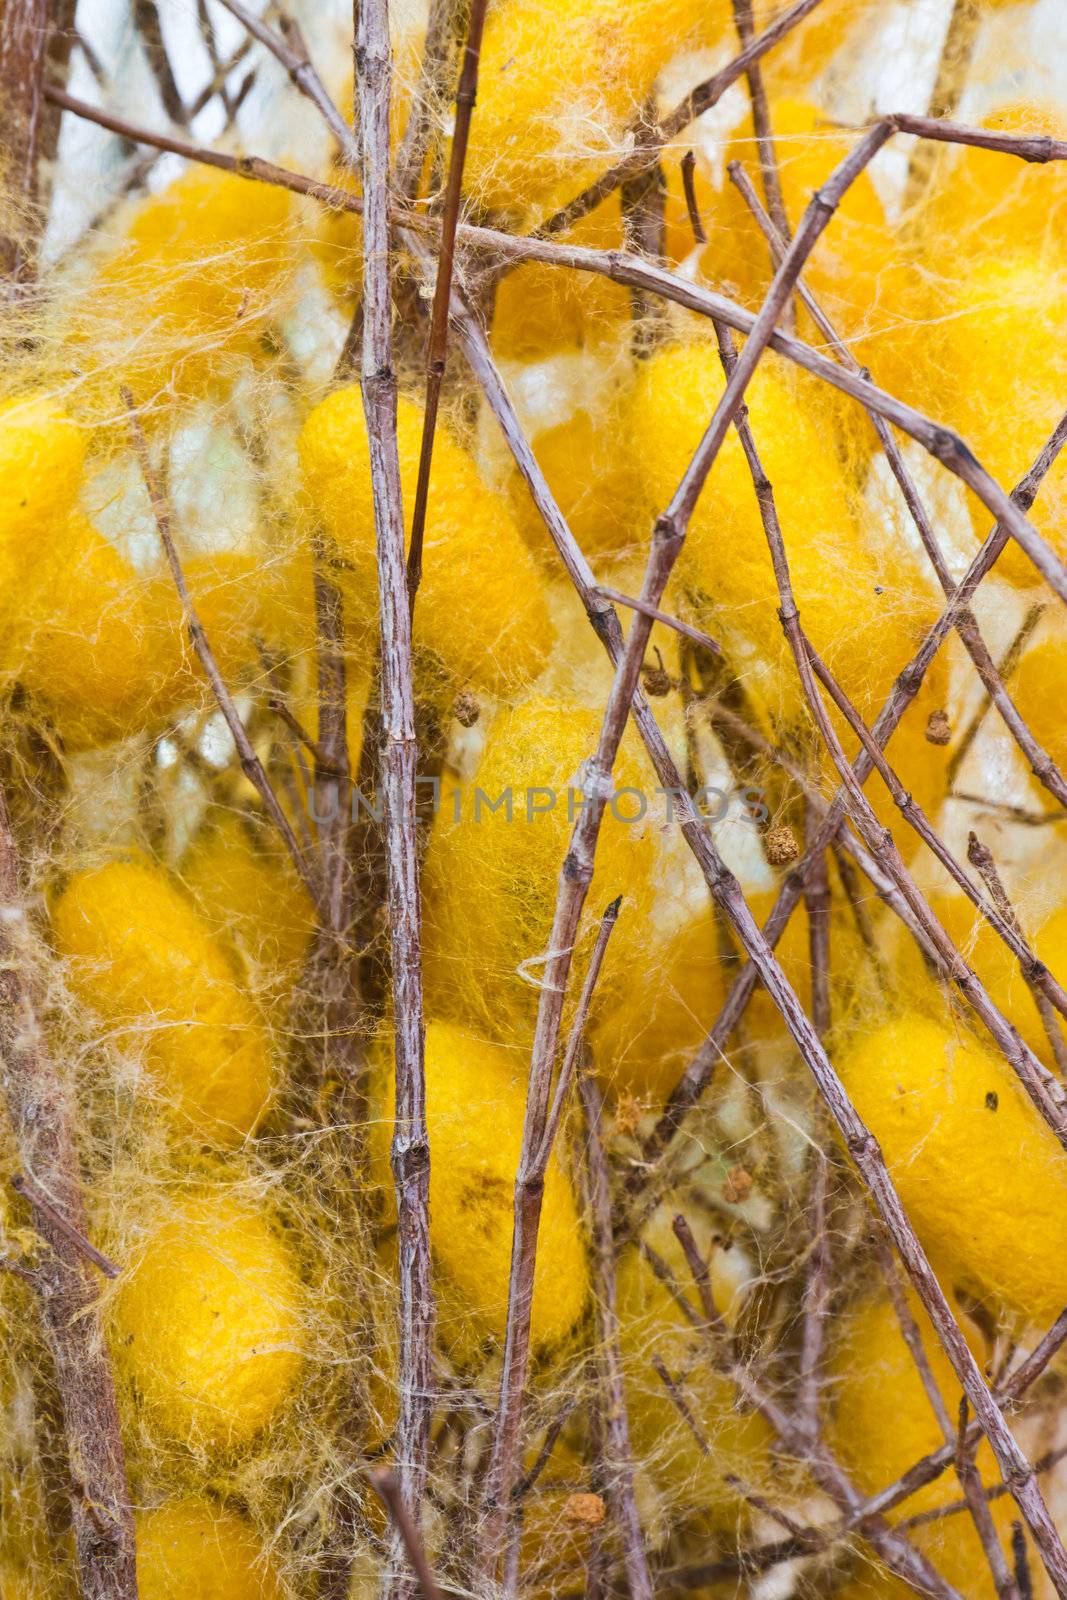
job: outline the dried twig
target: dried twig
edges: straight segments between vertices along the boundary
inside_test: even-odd
[[[789,240],[790,231],[775,148],[767,95],[759,62],[755,60],[746,71],[755,138],[764,193],[770,215],[781,239]],[[741,47],[746,50],[754,39],[752,0],[732,0],[735,22]],[[783,325],[789,332],[795,332],[796,324],[791,302],[784,310]],[[778,262],[772,258],[772,268],[777,268]]]
[[[472,0],[462,68],[456,95],[456,117],[448,171],[436,277],[427,350],[426,386],[420,456],[407,562],[407,579],[410,605],[413,609],[422,574],[424,536],[436,424],[446,364],[450,299],[463,178],[472,115],[476,101],[478,70],[487,0]]]
[[[43,104],[42,92],[50,29],[48,0],[9,0],[0,11],[0,81],[3,85],[3,97],[0,103],[0,149],[4,154],[4,194],[14,219],[14,231],[0,238],[0,276],[8,285],[33,276],[34,238],[39,229],[32,221],[37,195]]]
[[[28,1173],[17,1173],[11,1180],[11,1188],[28,1200],[34,1211],[45,1218],[79,1253],[106,1277],[114,1281],[120,1274],[120,1270],[103,1252],[99,1251],[79,1229],[72,1224],[49,1198],[41,1187]]]
[[[980,873],[988,888],[1000,915],[1013,930],[1028,952],[1028,957],[1020,964],[1038,1011],[1058,1068],[1062,1077],[1067,1077],[1067,1046],[1048,997],[1033,975],[1039,964],[1036,957],[1030,952],[1019,920],[1008,898],[991,852],[972,830],[968,837],[968,860]]]
[[[169,503],[153,466],[137,409],[129,390],[124,388],[122,392],[127,411],[130,434],[149,496],[160,540],[180,599],[191,644],[203,669],[235,745],[243,773],[257,790],[271,819],[288,849],[298,872],[314,903],[322,907],[322,892],[318,879],[309,864],[250,739],[218,667],[212,648],[194,607],[173,539]]]
[[[995,667],[1002,692],[1009,706],[1014,708],[1004,689],[1020,659],[1023,651],[1046,609],[1038,603],[1029,608],[1013,639]],[[989,689],[953,749],[946,772],[946,778],[950,790],[985,721],[990,705],[996,703],[1001,710],[1002,702],[996,701]],[[1040,759],[1036,763],[1025,747],[1021,747],[1030,760],[1030,764],[1040,778]],[[1013,724],[1006,715],[1005,720],[1010,730]],[[1039,749],[1039,756],[1049,759]]]
[[[408,1508],[396,1473],[386,1469],[378,1469],[370,1474],[370,1481],[387,1509],[417,1581],[424,1600],[442,1600],[441,1593],[429,1564],[421,1538]]]
[[[364,0],[356,9],[356,80],[362,143],[364,234],[362,392],[368,433],[378,561],[381,650],[381,788],[385,809],[395,1053],[395,1126],[391,1157],[397,1195],[400,1314],[399,1361],[399,1413],[395,1436],[400,1495],[417,1533],[420,1525],[432,1407],[434,1309],[429,1238],[429,1147],[426,1116],[418,851],[416,828],[416,743],[412,678],[411,622],[404,559],[404,520],[397,439],[397,387],[392,357],[389,215],[391,57],[387,0]],[[409,1583],[399,1570],[400,1547],[394,1537],[387,1594],[398,1600],[409,1592]]]
[[[602,917],[553,1094],[552,1081],[557,1035],[553,1035],[552,1048],[545,1071],[535,1079],[532,1066],[514,1196],[514,1224],[505,1345],[499,1401],[485,1492],[486,1521],[481,1532],[480,1568],[488,1575],[495,1564],[504,1520],[518,1474],[520,1427],[527,1369],[538,1235],[546,1173],[606,951],[617,920],[622,897],[611,902]],[[552,979],[550,958],[542,990],[544,996]],[[564,992],[552,997],[562,1015]]]
[[[47,1249],[31,1271],[45,1340],[53,1365],[71,1474],[70,1505],[83,1600],[136,1600],[134,1530],[113,1376],[99,1327],[97,1285],[85,1253],[87,1228],[74,1133],[76,1110],[47,1049],[25,972],[33,942],[20,890],[15,846],[4,804],[0,797],[0,1045],[8,1110],[24,1169],[36,1173],[36,1183],[23,1186]]]
[[[603,1424],[602,1452],[604,1485],[623,1546],[629,1593],[633,1600],[651,1600],[653,1589],[642,1530],[634,1496],[633,1464],[618,1336],[615,1260],[611,1216],[611,1199],[601,1131],[601,1096],[591,1077],[580,1078],[579,1089],[585,1113],[587,1133],[585,1156],[587,1190],[595,1255],[595,1299],[597,1315],[597,1351]]]

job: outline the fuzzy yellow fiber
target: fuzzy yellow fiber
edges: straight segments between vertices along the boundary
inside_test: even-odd
[[[703,1342],[666,1286],[657,1279],[647,1261],[634,1248],[619,1261],[617,1287],[620,1351],[622,1356],[630,1433],[636,1457],[674,1503],[698,1511],[713,1524],[729,1528],[743,1515],[735,1490],[724,1480],[731,1474],[753,1489],[768,1481],[771,1431],[757,1413],[742,1411],[733,1382],[714,1370]],[[684,1397],[706,1440],[706,1451],[696,1439],[651,1363],[658,1356]]]
[[[469,453],[441,425],[436,433],[424,549],[424,571],[415,614],[415,643],[431,679],[441,679],[451,694],[464,687],[493,694],[516,691],[538,674],[551,648],[552,632],[535,565],[518,532],[506,502],[484,483]],[[336,390],[310,412],[300,436],[300,458],[306,492],[346,566],[340,575],[350,620],[373,634],[378,629],[377,572],[369,445],[360,389],[355,385]],[[398,405],[398,437],[405,516],[410,519],[416,488],[423,415],[421,406],[403,397]]]
[[[944,1445],[944,1437],[888,1297],[868,1296],[838,1323],[828,1369],[834,1408],[827,1440],[861,1492],[871,1495],[892,1483],[920,1458]],[[978,1536],[970,1517],[965,1513],[928,1523],[911,1536],[941,1574],[969,1600],[993,1600],[995,1589]],[[909,1295],[909,1305],[919,1329],[930,1370],[953,1423],[958,1415],[962,1389],[915,1296]],[[956,1502],[960,1497],[959,1483],[951,1471],[922,1488],[888,1516],[894,1520]],[[1008,1542],[1015,1509],[1009,1496],[991,1502],[990,1509],[1002,1543]],[[1000,1475],[988,1441],[981,1440],[975,1463],[987,1488],[1000,1483]],[[873,1574],[855,1581],[875,1583],[874,1589],[858,1588],[856,1592],[893,1595],[910,1591],[893,1587],[894,1580]],[[961,1319],[974,1355],[981,1361],[980,1335],[966,1319]]]
[[[460,820],[446,803],[433,828],[425,868],[426,991],[430,1013],[450,1016],[498,1037],[529,1043],[543,969],[539,959],[548,948],[560,872],[581,798],[580,767],[595,751],[601,719],[599,713],[565,701],[538,697],[501,710],[493,721],[474,778],[461,794]],[[619,819],[608,809],[602,822],[581,950],[591,950],[592,931],[609,902],[622,892],[628,898],[608,950],[599,992],[603,998],[613,987],[615,973],[632,975],[630,928],[641,920],[628,909],[647,900],[654,846],[646,831]],[[633,787],[650,794],[652,783],[631,739],[626,739],[615,772],[616,788]],[[514,797],[512,814],[487,807],[509,789]],[[532,816],[526,807],[547,805],[549,792],[556,797],[553,809]],[[629,815],[625,796],[616,805],[620,816]],[[568,821],[568,793],[573,789],[572,819]]]
[[[124,1035],[131,1046],[143,1045],[146,1060],[175,1111],[179,1127],[222,1144],[239,1143],[256,1125],[270,1098],[272,1078],[270,1048],[263,1024],[236,979],[235,971],[204,919],[161,869],[141,861],[117,861],[73,875],[53,909],[52,924],[57,951],[68,964],[69,981],[78,998]]]
[[[971,260],[966,275],[930,285],[929,295],[930,326],[917,326],[905,347],[910,372],[903,396],[926,408],[937,420],[959,431],[981,463],[1009,491],[1025,474],[1052,432],[1064,409],[1067,259],[1045,258],[1032,251],[1028,239],[1016,237],[1010,250]],[[1061,452],[1042,485],[1029,519],[1062,558],[1067,553],[1067,461]],[[1033,586],[1043,582],[1035,567],[1014,540],[1010,540],[993,571],[1016,586]],[[994,520],[975,495],[967,496],[976,537],[984,540]]]
[[[664,61],[664,40],[679,51],[697,43],[715,42],[726,30],[728,10],[704,5],[697,0],[634,0],[624,7],[607,0],[564,0],[547,6],[543,0],[507,0],[487,18],[466,170],[470,191],[492,210],[522,211],[533,198],[571,179],[575,193],[598,166],[615,159],[627,124],[645,100]]]
[[[1007,685],[1010,696],[1023,715],[1033,736],[1061,770],[1067,769],[1067,729],[1061,709],[1067,699],[1067,640],[1062,635],[1050,634],[1029,648],[1018,663]]]
[[[11,624],[16,595],[20,611],[34,591],[51,576],[57,546],[65,549],[66,526],[81,483],[87,437],[55,401],[40,393],[8,398],[0,403],[0,598],[0,633]]]
[[[868,722],[886,698],[895,676],[914,652],[924,620],[933,621],[930,595],[893,555],[866,543],[857,520],[850,481],[828,433],[828,418],[804,381],[767,357],[746,392],[753,434],[764,468],[772,482],[802,627],[859,711]],[[735,432],[726,437],[698,503],[675,578],[688,593],[702,625],[725,642],[773,718],[790,721],[801,715],[802,691],[778,618],[779,600],[768,547],[747,463]],[[651,516],[668,506],[726,385],[714,346],[702,341],[668,347],[644,364],[634,392],[632,436],[644,462],[646,495]]]
[[[39,701],[68,745],[78,747],[101,745],[143,727],[159,687],[159,638],[144,582],[119,552],[82,514],[74,515],[64,535],[68,550],[58,569],[55,582],[43,592],[32,616],[23,617],[14,658],[20,680]]]
[[[234,370],[227,357],[256,355],[263,334],[278,311],[278,296],[292,260],[292,196],[281,187],[253,183],[211,167],[190,168],[163,191],[133,203],[126,213],[124,238],[98,265],[75,308],[78,338],[92,342],[92,365],[87,361],[90,393],[99,387],[101,403],[115,407],[118,382],[126,382],[138,401],[150,405],[166,397],[191,399],[215,391]]]
[[[1060,164],[1031,164],[1015,156],[969,146],[959,146],[941,174],[941,180],[930,199],[924,223],[937,242],[950,241],[953,249],[966,248],[968,257],[1015,251],[1022,239],[1035,256],[1063,259],[1064,227],[1067,210],[1067,177]],[[1067,135],[1067,122],[1059,109],[1040,102],[1018,101],[1005,104],[982,120],[981,126],[993,131],[1017,135],[1044,135],[1061,140]]]
[[[994,1003],[1016,1027],[1036,1054],[1054,1066],[1050,1045],[1031,992],[1023,976],[1016,957],[968,898],[958,892],[931,897],[932,908],[961,953],[977,973]],[[1055,975],[1067,974],[1067,907],[1060,907],[1033,927],[1024,922],[1023,930],[1034,953]]]
[[[840,1054],[839,1071],[859,1113],[879,1141],[900,1196],[924,1244],[969,1289],[993,1307],[1044,1324],[1067,1304],[1067,1161],[1053,1133],[1039,1117],[1006,1062],[968,1038],[917,1012],[907,1012],[857,1038]]]
[[[524,361],[541,359],[563,349],[590,350],[615,338],[630,318],[630,291],[602,275],[567,272],[545,263],[522,263],[503,277],[497,290],[492,325],[492,345],[497,356]],[[558,238],[563,242],[596,249],[622,249],[624,241],[620,193],[616,191]],[[574,188],[572,184],[540,199],[530,225],[540,222],[564,204]]]
[[[426,1027],[426,1117],[431,1149],[430,1212],[440,1336],[451,1357],[465,1364],[475,1359],[483,1342],[504,1337],[513,1226],[513,1195],[526,1104],[525,1057],[445,1022],[432,1022]],[[533,1353],[542,1354],[565,1339],[583,1315],[588,1297],[588,1281],[580,1222],[571,1184],[558,1157],[553,1158],[546,1176],[535,1278],[531,1333]],[[390,1088],[389,1129],[393,1117]]]
[[[136,1519],[137,1577],[140,1600],[282,1600],[283,1587],[252,1528],[242,1518],[206,1501],[182,1500],[140,1513]]]
[[[224,938],[237,953],[251,977],[269,981],[272,974],[295,976],[305,959],[316,924],[314,908],[289,856],[272,835],[257,827],[238,811],[221,810],[193,841],[181,862],[181,877],[216,936]]]
[[[145,1244],[139,1259],[124,1277],[112,1309],[111,1334],[115,1358],[132,1385],[140,1416],[156,1433],[198,1449],[229,1449],[248,1443],[282,1410],[302,1371],[301,1289],[295,1261],[265,1212],[216,1189],[203,1189],[175,1202]]]

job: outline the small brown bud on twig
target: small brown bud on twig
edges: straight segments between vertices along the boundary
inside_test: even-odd
[[[453,715],[463,728],[470,728],[478,723],[481,713],[481,707],[479,702],[471,692],[464,690],[456,697],[452,709]]]
[[[723,1199],[730,1204],[741,1204],[750,1196],[754,1181],[752,1175],[742,1166],[731,1167],[726,1176],[722,1190]]]
[[[951,726],[945,709],[940,709],[932,712],[928,719],[925,735],[928,742],[937,746],[945,746],[949,744],[951,739]]]
[[[772,866],[787,866],[799,858],[799,845],[791,828],[784,824],[770,829],[766,837],[766,857]]]
[[[588,1492],[570,1494],[563,1508],[564,1520],[572,1524],[593,1528],[598,1527],[604,1522],[606,1514],[605,1502],[599,1494]]]

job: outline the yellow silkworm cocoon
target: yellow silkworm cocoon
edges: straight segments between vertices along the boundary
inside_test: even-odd
[[[159,868],[137,861],[117,861],[74,874],[51,911],[56,950],[68,965],[68,981],[77,997],[124,1037],[129,1046],[143,1048],[144,1057],[174,1113],[179,1127],[220,1144],[238,1144],[255,1128],[270,1099],[272,1080],[270,1045],[262,1021],[237,980],[235,970],[202,916]]]
[[[1067,1304],[1067,1156],[1027,1097],[1008,1064],[969,1038],[919,1013],[907,1012],[857,1038],[840,1054],[839,1071],[861,1117],[878,1140],[900,1197],[926,1248],[955,1275],[957,1281],[992,1307],[1044,1325]]]
[[[631,305],[628,289],[601,275],[566,271],[545,263],[531,262],[518,265],[504,275],[497,289],[492,322],[492,343],[496,356],[525,362],[541,359],[563,350],[590,351],[617,338],[622,327],[629,324]],[[620,193],[616,191],[559,237],[559,241],[595,249],[623,249],[624,239]],[[540,199],[531,226],[560,209],[573,192],[573,183]]]
[[[729,10],[700,4],[700,0],[636,0],[623,7],[606,0],[561,0],[548,7],[539,0],[507,0],[490,12],[486,23],[466,170],[469,192],[492,210],[524,210],[531,199],[570,179],[574,190],[617,156],[628,123],[644,103],[666,58],[693,45],[717,41],[725,31]]]
[[[560,871],[583,799],[582,766],[596,751],[601,714],[568,701],[537,697],[500,711],[490,727],[475,774],[452,805],[444,804],[432,831],[425,867],[425,975],[428,1009],[499,1037],[529,1043],[550,939]],[[615,974],[631,979],[643,908],[648,903],[655,842],[641,825],[622,820],[636,813],[638,803],[632,795],[618,795],[603,817],[577,959],[582,966],[592,948],[593,931],[608,903],[621,893],[627,898],[609,946],[598,990],[602,1004],[614,988]],[[627,737],[615,767],[615,787],[651,795],[655,780]]]
[[[871,1295],[841,1318],[831,1347],[828,1376],[833,1405],[828,1442],[858,1488],[865,1494],[874,1494],[899,1478],[918,1460],[944,1445],[944,1435],[905,1340],[889,1297]],[[994,1600],[995,1590],[978,1535],[968,1514],[931,1521],[910,1535],[944,1578],[970,1600]],[[962,1388],[915,1295],[908,1291],[908,1305],[918,1327],[930,1372],[953,1422],[958,1417]],[[956,1502],[961,1492],[952,1472],[920,1488],[906,1503],[887,1514],[892,1522]],[[988,1441],[980,1441],[975,1463],[987,1488],[1000,1483],[1000,1475]],[[1008,1540],[1015,1510],[1009,1496],[989,1503],[1001,1542]],[[912,1591],[893,1587],[895,1579],[874,1574],[868,1581],[887,1585],[855,1593],[902,1595]],[[960,1318],[976,1359],[984,1359],[977,1328]]]
[[[862,716],[869,720],[885,701],[895,676],[912,655],[925,619],[933,620],[932,598],[891,553],[865,541],[853,507],[852,483],[834,447],[826,408],[812,398],[811,387],[773,358],[765,357],[746,395],[755,444],[773,488],[801,626]],[[726,436],[692,517],[676,575],[703,626],[729,648],[739,670],[776,720],[796,721],[803,705],[802,689],[779,621],[779,598],[768,546],[749,468],[735,431]],[[714,346],[702,341],[665,348],[643,364],[634,392],[631,433],[644,465],[644,490],[651,517],[669,505],[726,385]]]
[[[1026,650],[1007,683],[1009,695],[1023,716],[1033,736],[1062,772],[1067,768],[1067,727],[1061,710],[1067,698],[1067,639],[1057,634],[1048,634]]]
[[[764,78],[773,89],[803,89],[820,73],[859,26],[871,20],[872,12],[868,0],[826,0],[765,56],[760,64]],[[775,0],[754,0],[753,19],[757,33],[762,32],[783,14]],[[777,133],[777,123],[772,113],[772,122]]]
[[[63,549],[67,522],[78,496],[86,448],[86,436],[58,404],[42,394],[11,397],[0,403],[0,604],[0,631],[5,630],[33,593],[46,582],[55,552]]]
[[[147,1239],[136,1262],[125,1272],[111,1311],[112,1349],[133,1390],[141,1418],[156,1432],[197,1449],[229,1449],[248,1443],[284,1408],[302,1370],[302,1294],[296,1264],[266,1212],[217,1189],[203,1189],[177,1202]]]
[[[1014,251],[1023,239],[1034,256],[1063,258],[1064,224],[1067,207],[1067,177],[1061,163],[1029,163],[1012,154],[960,145],[941,171],[941,180],[930,200],[922,226],[959,246],[965,239],[968,256]],[[1067,122],[1059,108],[1039,102],[1017,101],[1000,107],[982,120],[981,126],[995,132],[1016,135],[1041,135],[1061,140],[1067,137]]]
[[[21,682],[41,704],[69,747],[101,745],[142,729],[152,714],[166,672],[148,586],[113,545],[80,513],[73,515],[64,535],[66,550],[53,583],[42,593],[34,615],[22,617],[15,654],[16,669]]]
[[[448,1023],[432,1022],[426,1028],[426,1115],[431,1154],[430,1197],[431,1241],[435,1264],[439,1334],[451,1357],[465,1364],[474,1360],[485,1340],[501,1341],[505,1331],[513,1226],[513,1198],[526,1103],[526,1056],[491,1043]],[[560,1344],[583,1316],[588,1298],[588,1278],[580,1222],[571,1183],[557,1154],[553,1157],[546,1176],[539,1232],[531,1329],[532,1350],[537,1356]],[[390,1084],[386,1134],[391,1134],[394,1102]]]
[[[1010,491],[1026,473],[1052,433],[1062,413],[1067,370],[1067,261],[1042,258],[1017,239],[1011,252],[972,260],[966,273],[931,290],[931,326],[917,329],[908,347],[912,370],[906,394],[937,420],[959,431],[978,459],[1003,488]],[[1067,557],[1067,459],[1062,451],[1043,482],[1028,518],[1061,558]],[[994,569],[995,574],[1020,587],[1042,584],[1037,568],[1011,538]],[[975,495],[967,495],[976,538],[985,539],[995,519]]]
[[[236,811],[220,809],[214,819],[200,831],[181,860],[181,878],[216,936],[227,940],[253,977],[269,979],[274,974],[296,977],[307,955],[316,924],[315,909],[290,857],[277,840]]]
[[[638,550],[643,559],[650,529],[640,524],[636,514],[639,501],[637,466],[625,432],[634,375],[628,345],[620,362],[618,349],[584,353],[576,349],[562,351],[539,367],[525,367],[513,376],[517,388],[530,402],[522,419],[529,441],[549,488],[580,548],[590,558],[620,559]],[[559,556],[523,478],[509,460],[506,470],[516,520],[528,545],[551,572],[559,570]]]
[[[537,569],[516,528],[506,501],[486,486],[471,455],[440,425],[436,432],[425,535],[423,574],[415,613],[414,636],[426,678],[451,695],[463,687],[494,694],[516,691],[536,677],[550,652],[553,635]],[[373,634],[378,626],[377,564],[368,436],[360,390],[354,385],[335,391],[312,410],[303,427],[299,447],[305,490],[345,566],[338,573],[351,623]],[[410,522],[417,481],[423,418],[422,405],[401,397],[398,407],[398,441],[405,516]]]
[[[282,1600],[285,1591],[269,1557],[251,1526],[241,1517],[207,1501],[190,1499],[168,1503],[155,1509],[140,1512],[136,1519],[136,1551],[139,1600]]]
[[[618,1262],[617,1309],[630,1435],[636,1458],[675,1505],[695,1511],[718,1527],[732,1527],[743,1513],[736,1490],[725,1481],[731,1474],[753,1489],[769,1481],[771,1430],[757,1413],[743,1410],[736,1389],[730,1378],[715,1370],[707,1346],[665,1284],[661,1283],[639,1251],[631,1248]],[[654,1367],[652,1357],[659,1357],[703,1434],[698,1442]],[[683,1291],[689,1280],[680,1270],[677,1277]]]
[[[192,167],[161,192],[133,203],[127,212],[124,238],[107,257],[98,262],[75,308],[77,338],[92,343],[93,366],[89,384],[100,388],[100,403],[114,409],[118,382],[126,382],[139,402],[148,404],[167,397],[190,398],[212,392],[233,370],[225,357],[256,355],[263,334],[279,311],[279,299],[293,256],[292,195],[278,186],[255,183],[211,167]]]

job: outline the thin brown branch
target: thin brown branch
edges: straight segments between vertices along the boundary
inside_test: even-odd
[[[314,776],[315,816],[326,816],[320,828],[320,871],[322,876],[326,928],[337,940],[344,934],[348,920],[349,866],[346,853],[350,780],[347,723],[347,674],[345,653],[343,597],[327,572],[321,549],[317,549],[313,576],[318,690],[318,735]],[[338,959],[347,959],[347,952],[338,952]]]
[[[83,1249],[88,1232],[74,1131],[77,1111],[48,1051],[27,977],[33,942],[20,888],[18,864],[6,809],[0,796],[0,1041],[7,1107],[24,1171],[36,1173],[36,1182],[26,1187],[46,1249],[31,1273],[45,1341],[52,1363],[61,1407],[70,1474],[70,1507],[83,1600],[136,1600],[134,1531],[114,1382],[99,1323],[97,1283]]]
[[[786,210],[774,140],[767,95],[759,62],[755,60],[746,71],[756,145],[764,194],[769,212],[779,236],[788,242],[791,232]],[[734,19],[742,49],[747,49],[753,41],[754,31],[752,0],[733,0]],[[782,325],[790,332],[797,331],[792,302],[785,308]],[[779,263],[772,257],[772,271]]]
[[[377,1469],[370,1474],[370,1482],[386,1507],[416,1579],[424,1600],[442,1600],[441,1592],[429,1564],[420,1535],[406,1503],[397,1474],[389,1469]]]
[[[13,1190],[28,1200],[34,1212],[48,1221],[53,1229],[61,1233],[67,1241],[71,1245],[106,1277],[113,1280],[120,1276],[120,1269],[102,1252],[98,1250],[80,1230],[71,1223],[48,1197],[39,1184],[28,1173],[18,1173],[10,1180]]]
[[[299,875],[315,905],[322,907],[322,892],[317,876],[312,870],[250,739],[219,669],[210,643],[193,604],[173,539],[169,502],[153,466],[135,402],[128,389],[122,391],[131,438],[149,496],[158,533],[180,600],[190,641],[203,669],[236,748],[243,773],[257,790],[271,819],[290,853]]]
[[[705,1323],[709,1328],[714,1328],[721,1334],[726,1331],[726,1326],[714,1303],[709,1266],[700,1251],[687,1219],[680,1212],[672,1220],[672,1229],[682,1249],[699,1296]]]
[[[1002,918],[1014,931],[1028,952],[1028,958],[1020,963],[1039,1014],[1061,1077],[1067,1077],[1067,1045],[1049,999],[1033,975],[1039,964],[1036,958],[1025,943],[1025,936],[1018,918],[1005,890],[992,853],[973,831],[968,834],[968,861],[979,871]]]
[[[597,1317],[597,1357],[603,1437],[601,1451],[604,1488],[622,1541],[630,1600],[650,1600],[654,1592],[634,1490],[634,1472],[618,1334],[615,1258],[611,1216],[611,1198],[601,1130],[602,1099],[592,1078],[583,1075],[578,1084],[586,1121],[585,1163],[587,1192],[595,1259],[594,1292]]]
[[[525,1391],[539,1228],[545,1178],[607,947],[617,921],[621,900],[620,896],[610,903],[602,916],[553,1094],[552,1077],[558,1035],[554,1037],[546,1072],[535,1080],[532,1067],[520,1155],[514,1186],[514,1225],[504,1357],[485,1497],[486,1520],[481,1532],[480,1570],[488,1575],[495,1567],[508,1506],[512,1502],[518,1471],[521,1417]],[[558,1000],[561,1015],[564,997],[561,990]],[[545,987],[553,980],[546,974]]]
[[[399,1341],[399,1413],[394,1440],[400,1494],[416,1533],[420,1528],[433,1404],[433,1300],[429,1224],[430,1153],[426,1117],[420,893],[416,812],[417,748],[412,680],[411,621],[404,560],[404,519],[397,438],[397,385],[393,362],[389,208],[391,59],[387,0],[362,0],[356,7],[356,83],[361,134],[364,207],[362,389],[368,436],[377,548],[381,653],[381,794],[384,801],[392,978],[395,1074],[395,1124],[391,1156],[397,1199],[400,1318]],[[395,1538],[385,1592],[392,1600],[403,1600],[411,1588],[399,1565],[400,1548]]]
[[[411,99],[407,122],[395,164],[395,186],[398,193],[412,201],[417,196],[431,142],[435,117],[446,108],[449,84],[449,74],[464,8],[462,0],[431,0],[419,77]]]
[[[629,596],[606,585],[594,585],[595,594],[607,600],[660,622],[674,631],[698,644],[715,656],[721,656],[721,647],[711,636],[640,598]]]
[[[476,100],[479,63],[487,0],[471,0],[469,25],[456,97],[456,116],[446,186],[427,353],[425,400],[419,464],[407,562],[408,601],[413,612],[422,574],[424,538],[434,443],[441,391],[446,367],[449,318],[456,238],[471,120]]]
[[[1013,708],[1004,688],[1020,659],[1024,649],[1044,613],[1044,606],[1036,604],[1029,608],[1012,641],[996,666],[996,674],[1003,697],[1008,700],[1008,705]],[[951,755],[946,772],[946,780],[950,790],[985,721],[990,705],[996,703],[1000,710],[1003,702],[994,700],[994,696],[987,688],[987,693],[959,739]],[[1031,767],[1039,777],[1042,758],[1047,763],[1048,759],[1038,746],[1039,761],[1029,758]],[[1001,712],[1010,730],[1013,722]]]
[[[37,214],[38,177],[43,115],[43,86],[50,30],[48,0],[7,0],[0,12],[0,83],[4,87],[0,105],[0,153],[3,159],[2,185],[5,202],[5,221],[13,230],[0,238],[0,276],[10,284],[32,278],[34,269],[35,239],[40,230],[40,218]]]

